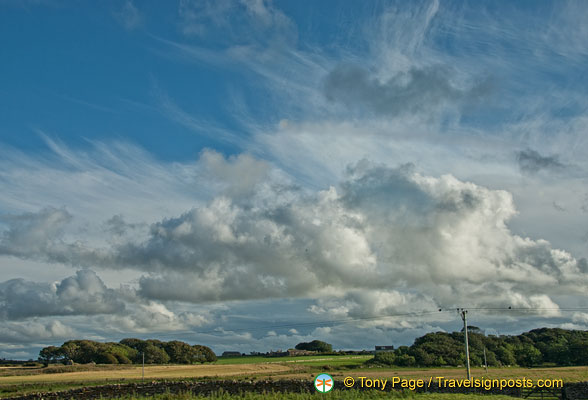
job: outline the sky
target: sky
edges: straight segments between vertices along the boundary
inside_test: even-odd
[[[199,0],[160,1],[0,0],[0,357],[15,359],[37,358],[39,349],[75,338],[114,342],[129,337],[181,340],[210,346],[214,351],[265,351],[291,348],[301,341],[325,340],[338,349],[371,349],[376,345],[409,345],[424,332],[460,330],[462,322],[455,308],[468,308],[469,322],[489,334],[517,334],[540,326],[588,330],[588,98],[588,4],[581,1],[520,1],[516,2]]]

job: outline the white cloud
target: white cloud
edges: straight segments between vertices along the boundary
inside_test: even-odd
[[[470,305],[537,307],[545,305],[557,307],[548,297],[561,293],[583,293],[586,282],[582,264],[566,251],[555,249],[546,241],[522,237],[512,233],[506,224],[516,213],[512,197],[507,191],[489,189],[448,175],[436,177],[419,174],[409,165],[394,168],[363,161],[349,167],[345,178],[338,186],[313,192],[296,189],[282,175],[268,171],[268,165],[249,156],[240,156],[227,160],[212,152],[204,152],[198,164],[222,182],[211,200],[176,217],[162,220],[151,225],[140,237],[120,237],[115,243],[97,248],[80,239],[70,242],[56,234],[55,223],[63,230],[69,219],[53,217],[66,215],[60,210],[49,210],[9,218],[0,246],[4,253],[54,262],[88,265],[97,268],[131,268],[147,273],[139,280],[139,293],[150,300],[199,302],[293,297],[304,298],[340,298],[347,305],[338,312],[350,315],[377,311],[385,313],[419,298],[423,307],[453,306],[467,300]],[[379,296],[359,295],[360,290],[379,291]],[[227,187],[236,189],[231,198],[223,194]]]
[[[209,150],[204,150],[200,156],[199,162],[203,167],[205,173],[209,174],[211,180],[210,185],[216,183],[221,185],[221,191],[231,197],[247,196],[252,194],[258,184],[265,181],[270,171],[270,165],[266,162],[255,158],[247,154],[242,154],[225,159],[224,156],[217,152]]]
[[[14,279],[0,283],[0,319],[20,319],[35,316],[84,315],[111,313],[118,313],[124,310],[125,306],[119,295],[113,290],[107,288],[99,277],[92,270],[80,270],[75,275],[53,284],[31,282],[20,279]]]
[[[171,332],[197,328],[210,322],[209,317],[203,314],[199,314],[191,312],[182,312],[176,313],[171,311],[163,304],[151,301],[148,301],[143,304],[138,304],[133,306],[124,314],[102,316],[98,317],[101,326],[106,327],[107,333],[118,332],[150,333],[151,332]]]
[[[4,342],[11,343],[26,343],[42,341],[50,341],[64,339],[66,340],[78,334],[75,330],[65,325],[58,320],[47,322],[33,320],[29,321],[15,322],[4,322],[0,328],[0,343]]]

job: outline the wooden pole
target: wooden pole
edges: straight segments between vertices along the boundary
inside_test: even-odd
[[[469,352],[468,334],[467,321],[467,310],[463,309],[461,309],[461,316],[464,323],[464,337],[465,343],[466,359],[466,363],[467,379],[469,380],[471,377],[470,365]]]

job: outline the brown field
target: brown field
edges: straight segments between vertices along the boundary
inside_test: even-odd
[[[242,375],[255,375],[259,374],[268,375],[291,371],[289,367],[279,364],[253,364],[219,365],[179,365],[145,366],[145,379],[170,379],[202,377],[222,377]],[[132,368],[112,370],[101,370],[28,375],[0,376],[0,385],[17,384],[25,383],[58,382],[98,381],[115,380],[134,380],[141,379],[142,371],[140,365]]]
[[[167,379],[213,377],[244,376],[307,379],[324,370],[336,378],[342,379],[347,376],[357,377],[362,376],[373,378],[388,378],[396,376],[407,378],[427,378],[441,376],[448,378],[465,378],[465,370],[460,368],[368,368],[340,369],[336,367],[306,366],[293,365],[292,363],[275,363],[210,364],[206,365],[171,365],[145,366],[145,379]],[[55,382],[101,381],[114,380],[134,380],[141,379],[141,366],[127,366],[123,369],[100,366],[97,370],[56,373],[42,373],[30,374],[34,371],[20,369],[22,374],[14,375],[18,371],[14,371],[8,376],[0,376],[0,385],[28,383]],[[566,382],[588,381],[588,366],[579,367],[535,368],[490,368],[487,374],[483,368],[472,368],[472,376],[480,378],[526,378],[535,380],[540,379],[562,379]]]

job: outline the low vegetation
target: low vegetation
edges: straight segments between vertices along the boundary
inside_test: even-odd
[[[524,367],[541,366],[573,366],[588,365],[588,331],[567,330],[555,328],[543,328],[530,331],[517,336],[485,336],[478,328],[470,326],[468,330],[471,366],[480,366],[486,361],[488,366],[520,366]],[[463,332],[437,332],[427,334],[416,339],[412,346],[402,346],[392,351],[378,352],[373,359],[367,361],[368,365],[396,366],[409,367],[414,366],[429,367],[452,366],[465,365],[464,338]]]

